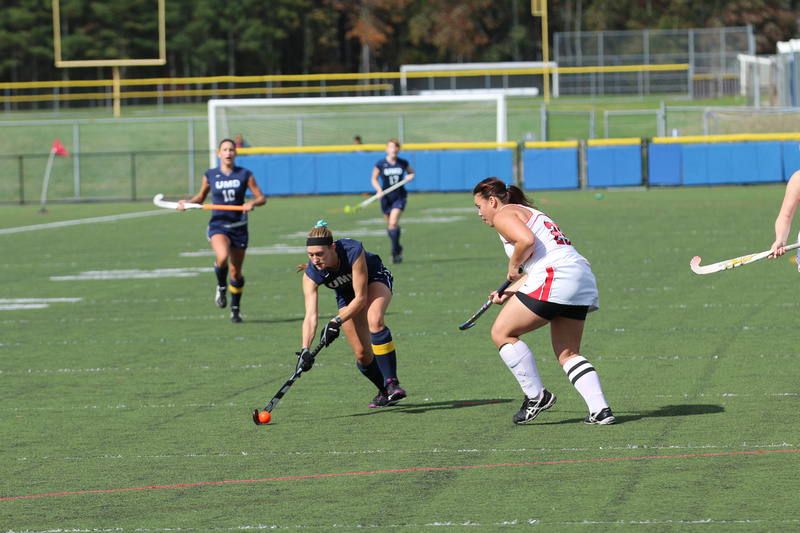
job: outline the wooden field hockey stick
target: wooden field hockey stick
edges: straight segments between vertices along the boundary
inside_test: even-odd
[[[772,250],[767,250],[759,253],[750,254],[704,266],[700,266],[701,257],[695,256],[690,262],[691,269],[694,273],[703,275],[717,272],[737,267],[743,265],[774,255]],[[788,251],[800,248],[800,243],[796,243],[791,245],[786,246],[784,250]]]
[[[244,207],[240,205],[210,204],[184,203],[165,201],[163,200],[164,196],[163,194],[157,194],[152,201],[158,207],[169,209],[177,209],[181,204],[186,209],[220,210],[235,211],[244,211]]]
[[[415,174],[409,174],[406,178],[382,191],[381,193],[377,193],[368,199],[353,207],[349,206],[350,205],[345,206],[344,211],[349,214],[353,214],[380,198],[381,196],[393,191],[411,181],[415,176]]]

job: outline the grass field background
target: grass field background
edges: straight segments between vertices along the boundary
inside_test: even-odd
[[[606,427],[585,425],[586,406],[554,359],[547,329],[527,335],[545,385],[558,396],[558,403],[529,426],[511,423],[523,396],[488,336],[497,309],[490,309],[468,332],[457,329],[504,279],[506,260],[495,231],[480,222],[469,194],[413,194],[402,221],[405,262],[393,266],[395,295],[386,318],[397,343],[400,379],[410,396],[394,408],[367,409],[375,388],[360,375],[344,338],[321,352],[314,369],[300,378],[274,410],[272,423],[256,427],[251,410],[263,407],[294,371],[304,302],[295,266],[305,261],[304,234],[324,217],[337,237],[351,236],[388,259],[389,243],[382,217],[373,206],[352,217],[334,209],[360,200],[356,197],[274,198],[251,215],[251,244],[245,264],[244,323],[231,325],[227,311],[214,307],[213,259],[204,234],[208,213],[159,211],[147,203],[101,203],[50,206],[45,215],[32,206],[0,207],[0,531],[222,531],[275,529],[317,531],[362,529],[392,531],[447,530],[489,531],[522,528],[545,531],[796,531],[800,526],[796,487],[800,456],[798,411],[797,266],[787,258],[760,261],[731,271],[699,277],[688,268],[694,254],[709,263],[769,248],[784,187],[771,186],[602,191],[538,192],[532,195],[594,266],[602,308],[588,317],[582,353],[594,363],[619,424]],[[323,319],[336,313],[332,291],[324,291],[321,303]]]

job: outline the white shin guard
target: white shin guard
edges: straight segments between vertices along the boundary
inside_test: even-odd
[[[502,346],[499,351],[500,355],[519,383],[524,393],[531,399],[539,399],[544,388],[536,366],[535,358],[531,350],[523,341],[519,340],[514,344],[507,343]]]

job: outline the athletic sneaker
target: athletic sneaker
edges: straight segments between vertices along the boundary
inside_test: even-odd
[[[369,408],[378,408],[385,407],[389,405],[389,400],[387,394],[384,392],[380,392],[372,401],[369,405]]]
[[[513,416],[512,419],[515,424],[525,424],[533,421],[541,411],[548,409],[556,403],[556,396],[545,389],[543,391],[541,399],[537,401],[533,400],[526,396],[521,407],[520,411]]]
[[[402,254],[403,249],[401,246],[399,249],[395,250],[392,251],[391,256],[391,262],[394,264],[398,263],[402,263],[403,259],[403,255]]]
[[[226,291],[227,287],[223,286],[217,286],[216,291],[215,302],[217,306],[221,308],[225,308],[227,304]]]
[[[594,414],[590,414],[585,418],[584,423],[588,424],[607,425],[614,424],[616,420],[611,410],[608,407],[603,409],[599,412]]]
[[[387,387],[387,393],[388,405],[394,405],[407,396],[406,392],[400,387],[398,379],[395,378],[387,380],[386,389]]]
[[[231,309],[231,322],[236,323],[242,322],[241,312],[239,307],[236,307],[232,306]]]

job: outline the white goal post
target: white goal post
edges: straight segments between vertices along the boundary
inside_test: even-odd
[[[471,101],[484,107],[489,105],[494,115],[494,141],[500,143],[507,141],[507,113],[506,94],[473,94],[455,95],[440,95],[345,97],[220,99],[212,99],[208,101],[209,152],[211,169],[217,166],[216,155],[218,143],[224,138],[241,132],[237,130],[231,131],[228,122],[235,112],[243,125],[245,119],[254,124],[259,123],[262,128],[281,110],[286,110],[281,119],[301,117],[304,109],[315,110],[316,117],[323,116],[323,110],[328,118],[346,114],[362,108],[369,110],[358,120],[360,125],[377,119],[380,108],[391,106],[410,109],[425,105],[435,107],[438,103],[442,109],[441,113],[448,113],[447,108],[455,104],[468,108]],[[335,126],[328,131],[321,129],[313,143],[319,145],[339,145],[344,143],[335,141],[343,135],[340,126]],[[448,115],[437,116],[433,112],[427,111],[422,114],[435,117],[443,129],[448,121]],[[246,132],[243,137],[255,146],[271,146],[271,142],[250,138]],[[475,134],[486,135],[485,127],[477,127]],[[400,139],[405,142],[425,142],[415,139]],[[299,132],[297,146],[302,146],[302,136]],[[380,137],[382,143],[388,138]]]

